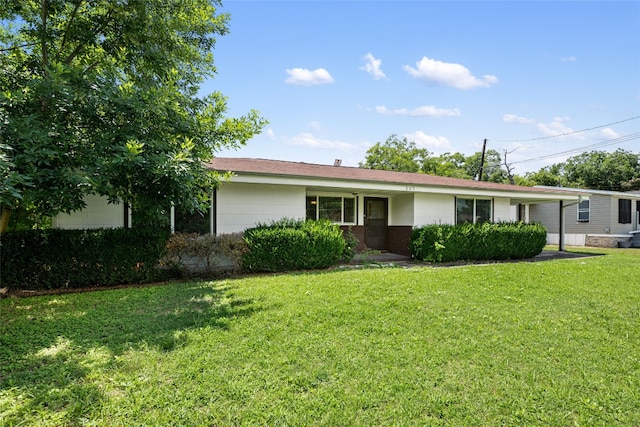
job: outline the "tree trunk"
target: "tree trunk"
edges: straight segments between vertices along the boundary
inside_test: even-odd
[[[0,217],[0,233],[2,233],[6,231],[8,227],[10,218],[12,211],[13,210],[9,207],[5,207],[2,209],[2,213]]]

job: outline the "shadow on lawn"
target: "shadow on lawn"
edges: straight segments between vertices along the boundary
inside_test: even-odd
[[[27,414],[50,413],[66,412],[63,424],[79,422],[90,413],[96,413],[101,401],[106,398],[96,384],[86,378],[93,373],[99,374],[115,365],[118,357],[130,350],[149,349],[163,353],[174,351],[188,342],[186,331],[201,328],[228,328],[233,319],[249,316],[264,308],[250,300],[237,298],[229,286],[192,282],[139,288],[8,300],[2,301],[0,341],[0,415],[8,424],[17,423]]]

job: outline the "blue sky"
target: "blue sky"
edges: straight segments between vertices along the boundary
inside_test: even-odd
[[[364,159],[367,148],[393,134],[405,137],[437,155],[447,152],[460,152],[468,155],[481,150],[484,137],[488,139],[487,148],[505,152],[517,175],[562,161],[582,151],[624,149],[640,153],[640,1],[531,1],[257,1],[227,0],[220,11],[231,14],[230,33],[218,39],[214,52],[218,75],[203,85],[202,92],[219,91],[229,98],[229,116],[239,116],[255,108],[271,123],[242,149],[220,151],[216,156],[264,158],[327,164],[342,158],[342,165],[355,166]]]

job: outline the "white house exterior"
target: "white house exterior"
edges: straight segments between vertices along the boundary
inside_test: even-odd
[[[577,202],[583,194],[557,189],[526,187],[420,174],[261,159],[237,158],[215,158],[208,167],[222,173],[232,172],[232,179],[222,182],[214,192],[210,210],[204,218],[207,233],[223,234],[243,231],[259,222],[264,223],[283,218],[327,218],[352,231],[364,247],[408,255],[409,237],[414,226],[442,223],[452,224],[465,222],[529,220],[530,207],[542,203],[563,201],[567,203]],[[120,226],[115,217],[126,218],[122,206],[104,214],[104,224],[99,224],[96,214],[100,200],[93,200],[85,211],[57,216],[56,226],[68,228],[86,228],[90,226]],[[172,224],[178,224],[179,218],[172,216]],[[84,219],[93,214],[93,220]]]
[[[95,195],[87,195],[84,200],[87,206],[82,211],[73,213],[69,215],[65,214],[60,214],[52,218],[52,223],[53,227],[67,229],[115,228],[124,227],[131,223],[129,210],[125,209],[124,204],[112,204],[108,203],[107,198]]]
[[[611,247],[617,247],[620,242],[630,242],[634,233],[640,229],[640,194],[633,192],[622,192],[555,187],[538,187],[546,189],[556,189],[569,192],[580,193],[588,192],[590,196],[577,203],[570,203],[564,206],[563,220],[565,224],[564,237],[567,245],[578,246]],[[558,244],[560,233],[559,225],[560,208],[559,203],[551,203],[537,204],[530,207],[530,216],[532,221],[541,222],[548,230],[547,238],[549,244]]]

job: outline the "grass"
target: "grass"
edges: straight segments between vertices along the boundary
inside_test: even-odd
[[[597,250],[606,256],[532,263],[509,263],[446,268],[387,268],[261,276],[211,282],[172,283],[168,285],[0,301],[0,425],[192,426],[203,425],[321,425],[368,426],[413,425],[640,426],[640,252],[632,249]]]

